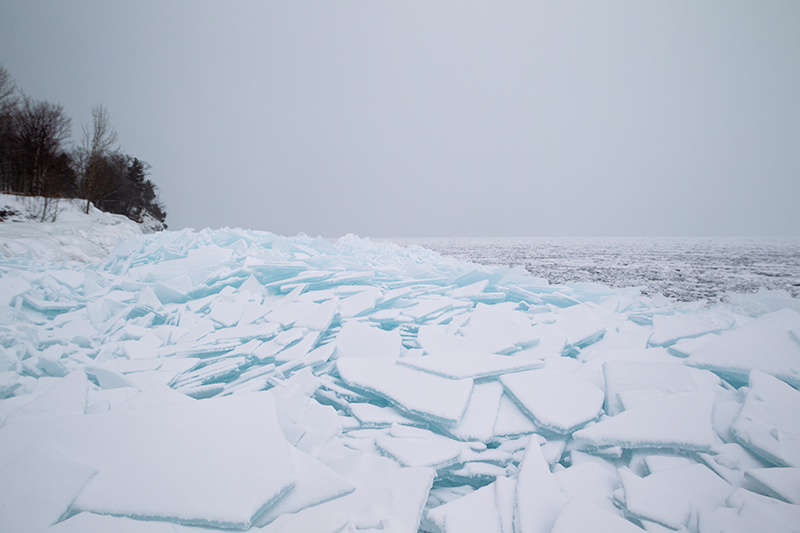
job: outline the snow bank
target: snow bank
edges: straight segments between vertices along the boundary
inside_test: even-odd
[[[72,199],[48,199],[7,194],[0,194],[0,256],[6,258],[23,257],[28,260],[96,262],[106,257],[118,243],[147,232],[157,231],[161,228],[151,220],[141,226],[124,216],[106,213],[90,205],[89,214],[85,213],[86,200]]]

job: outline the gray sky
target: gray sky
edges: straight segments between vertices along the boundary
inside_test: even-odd
[[[150,163],[173,229],[231,226],[332,237],[348,233],[376,237],[457,236],[645,236],[800,235],[800,1],[749,1],[438,1],[304,0],[236,2],[4,0],[0,5],[0,60],[27,95],[62,104],[72,120],[75,138],[97,103],[108,107],[123,150]]]

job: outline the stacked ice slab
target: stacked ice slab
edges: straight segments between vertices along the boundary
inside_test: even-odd
[[[261,530],[269,532],[415,531],[503,533],[797,531],[800,518],[800,302],[778,292],[736,296],[728,305],[681,304],[590,284],[553,286],[518,269],[482,267],[445,258],[426,250],[344,237],[334,246],[324,240],[228,229],[161,233],[126,241],[100,264],[51,264],[23,258],[0,260],[0,531],[17,532]]]

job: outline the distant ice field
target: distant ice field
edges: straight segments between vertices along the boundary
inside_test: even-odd
[[[761,288],[786,290],[795,297],[800,296],[800,239],[795,238],[409,238],[385,239],[406,247],[416,244],[443,254],[485,265],[524,266],[532,275],[544,278],[555,284],[582,282],[594,282],[617,288],[637,286],[647,295],[661,294],[682,301],[708,300],[712,302],[724,300],[726,292],[749,293]]]

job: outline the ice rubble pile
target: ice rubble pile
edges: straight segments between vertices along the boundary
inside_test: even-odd
[[[800,302],[777,292],[732,296],[730,304],[711,308],[642,297],[637,290],[613,290],[590,284],[555,286],[515,269],[482,267],[445,258],[428,251],[345,237],[334,246],[324,240],[227,229],[160,233],[127,240],[98,265],[57,264],[10,258],[0,262],[0,527],[4,531],[175,531],[260,528],[265,532],[413,531],[503,533],[624,531],[797,531],[800,515]]]

